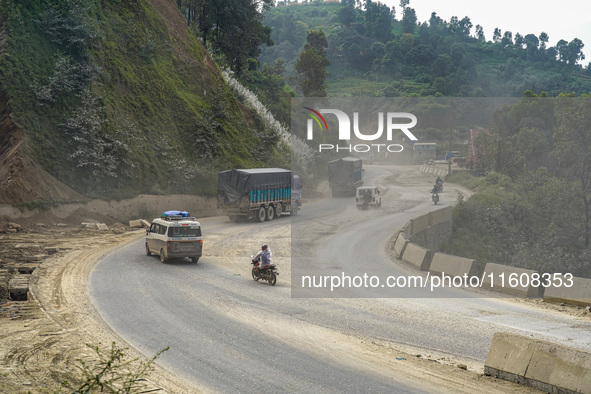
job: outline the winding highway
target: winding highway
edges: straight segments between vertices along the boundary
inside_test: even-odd
[[[391,260],[386,251],[388,241],[408,220],[434,209],[427,191],[433,180],[412,167],[369,166],[366,171],[366,184],[375,183],[381,187],[383,202],[379,209],[357,210],[352,198],[327,199],[305,205],[299,215],[292,218],[288,215],[270,222],[233,224],[225,216],[201,219],[204,237],[204,255],[196,265],[185,259],[161,263],[156,256],[145,256],[143,240],[133,243],[106,256],[97,264],[90,277],[90,298],[106,322],[136,349],[149,356],[168,346],[158,361],[162,366],[212,392],[441,392],[436,381],[420,380],[395,368],[397,350],[465,363],[471,369],[481,369],[495,331],[513,332],[591,350],[591,322],[529,303],[467,291],[455,290],[434,293],[426,289],[392,289],[384,287],[359,287],[335,289],[301,287],[302,275],[330,276],[335,275],[387,277],[393,275],[417,275],[411,269]],[[269,244],[280,273],[276,287],[250,278],[250,258],[264,242]],[[450,184],[441,198],[442,205],[451,204],[456,197]]]

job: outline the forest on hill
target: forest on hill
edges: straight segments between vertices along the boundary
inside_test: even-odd
[[[411,96],[445,96],[480,97],[521,96],[526,89],[539,94],[545,92],[551,96],[569,92],[580,94],[591,92],[591,68],[580,66],[584,60],[582,50],[584,43],[577,39],[568,42],[560,38],[555,46],[548,46],[549,36],[543,32],[516,32],[496,30],[493,37],[485,37],[481,26],[467,17],[453,17],[448,22],[433,13],[428,21],[419,21],[411,4],[407,1],[404,7],[390,8],[377,1],[363,1],[363,8],[355,0],[346,0],[339,3],[316,1],[300,4],[282,2],[264,12],[264,24],[272,28],[271,36],[274,46],[264,46],[258,63],[271,65],[281,57],[285,65],[287,81],[294,75],[294,66],[306,43],[306,33],[311,30],[322,30],[328,41],[327,93],[329,97],[358,96],[374,97]]]

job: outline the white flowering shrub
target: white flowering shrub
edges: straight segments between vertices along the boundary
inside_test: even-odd
[[[81,92],[86,88],[94,76],[98,74],[98,68],[92,64],[77,62],[69,56],[60,53],[56,56],[53,73],[48,79],[46,83],[36,81],[30,86],[41,105],[46,105],[49,103],[56,102],[60,94],[67,94],[71,92]]]
[[[226,82],[235,93],[244,101],[247,106],[258,114],[261,118],[274,132],[278,134],[282,142],[289,152],[291,148],[292,165],[304,174],[307,174],[311,169],[312,162],[314,158],[314,153],[310,147],[301,139],[291,133],[284,125],[277,121],[269,110],[263,105],[255,94],[240,83],[237,79],[233,77],[233,73],[228,69],[223,69],[222,74]]]
[[[85,171],[88,176],[86,183],[89,188],[94,188],[104,181],[119,177],[121,168],[131,165],[126,158],[129,151],[128,145],[121,141],[123,136],[117,135],[110,136],[103,131],[107,120],[100,115],[96,96],[87,89],[84,93],[85,97],[84,103],[74,111],[72,115],[59,125],[61,130],[65,135],[71,147],[72,152],[69,157],[74,166]]]

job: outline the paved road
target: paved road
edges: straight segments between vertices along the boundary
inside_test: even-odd
[[[449,292],[442,298],[435,298],[427,291],[406,290],[395,297],[384,288],[356,288],[333,294],[323,288],[314,293],[299,286],[302,271],[307,271],[310,263],[315,263],[310,273],[330,275],[346,273],[352,276],[368,273],[378,276],[416,274],[390,260],[385,251],[386,241],[409,219],[434,208],[430,202],[429,179],[410,169],[376,167],[366,170],[366,183],[378,183],[383,189],[383,205],[380,209],[361,211],[356,209],[351,199],[330,199],[306,205],[297,217],[286,216],[272,222],[232,224],[225,218],[203,219],[205,254],[197,265],[185,260],[161,264],[157,257],[145,256],[142,240],[106,256],[91,274],[90,289],[92,300],[107,322],[136,348],[150,356],[166,346],[172,347],[160,357],[163,365],[211,390],[218,392],[436,392],[439,388],[427,382],[417,382],[404,375],[393,375],[380,358],[367,358],[366,347],[373,343],[396,343],[415,353],[438,355],[481,367],[495,332],[502,330],[531,335],[591,350],[591,323],[571,316],[506,299],[482,298],[471,292]],[[274,287],[251,280],[249,258],[262,243],[270,243],[280,268],[279,283]],[[448,186],[442,197],[442,204],[449,204],[454,197]],[[290,265],[290,245],[294,247]]]

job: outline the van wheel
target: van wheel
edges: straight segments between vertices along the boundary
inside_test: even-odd
[[[199,257],[192,257],[191,260],[193,263],[198,263]]]
[[[283,204],[279,203],[275,206],[275,215],[277,218],[281,217],[282,213],[282,205]]]
[[[160,259],[161,263],[165,263],[166,262],[166,258],[164,254],[164,250],[162,249],[160,249]]]
[[[267,216],[266,220],[270,221],[273,220],[275,215],[274,216],[275,211],[273,206],[269,206],[267,210]]]
[[[266,217],[266,211],[265,207],[260,207],[257,216],[257,220],[258,222],[262,222],[265,221]]]
[[[147,256],[151,256],[152,254],[149,249],[147,242],[145,245],[146,250],[146,254]]]

